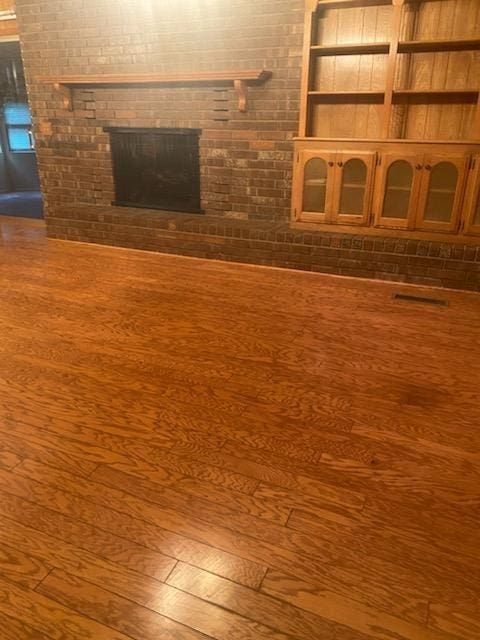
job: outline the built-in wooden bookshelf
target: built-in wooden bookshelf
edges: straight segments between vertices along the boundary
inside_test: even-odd
[[[329,224],[356,224],[452,233],[480,231],[479,214],[475,214],[475,225],[470,219],[480,206],[475,200],[478,189],[470,183],[479,181],[480,129],[480,0],[306,0],[304,55],[300,125],[295,158],[293,215],[296,221]],[[395,194],[403,194],[401,204]],[[363,189],[362,200],[357,194]]]
[[[433,140],[448,137],[436,130],[442,126],[443,105],[448,102],[457,106],[447,111],[449,120],[453,117],[458,121],[468,119],[468,123],[452,127],[452,139],[480,138],[480,109],[478,97],[480,88],[480,3],[468,0],[319,0],[315,2],[307,0],[305,58],[304,62],[302,118],[300,135],[310,137],[335,136],[335,129],[329,122],[324,103],[334,104],[338,97],[345,106],[347,94],[351,96],[350,110],[343,108],[338,121],[342,137],[350,137],[341,120],[350,119],[351,137],[382,137],[386,139],[408,137],[408,120],[421,117],[414,104],[424,103],[425,139]],[[412,98],[412,104],[403,102],[401,117],[407,122],[404,127],[398,125],[399,113],[395,106],[399,96]],[[358,114],[363,118],[364,130],[360,129],[356,120]],[[475,111],[469,107],[472,101],[478,103]],[[383,108],[379,109],[379,96],[383,102]],[[437,129],[429,122],[438,121]],[[335,106],[329,110],[334,114]]]

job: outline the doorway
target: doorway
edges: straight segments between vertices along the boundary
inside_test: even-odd
[[[31,116],[29,108],[19,42],[0,42],[0,215],[39,218],[43,217],[43,206],[41,194]]]

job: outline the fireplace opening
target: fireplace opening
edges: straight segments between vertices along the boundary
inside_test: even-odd
[[[199,138],[201,131],[196,129],[150,129],[109,127],[104,129],[110,134],[110,138],[115,188],[115,198],[114,205],[147,208],[193,213],[202,213],[200,202],[200,175]]]

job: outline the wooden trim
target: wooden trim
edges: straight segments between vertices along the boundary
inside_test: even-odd
[[[249,82],[264,82],[272,76],[271,72],[263,69],[253,70],[236,70],[201,72],[166,74],[113,74],[91,75],[71,75],[55,77],[47,76],[37,76],[36,81],[49,82],[72,86],[91,86],[98,85],[103,86],[108,85],[171,84],[221,82],[231,82],[238,80]]]
[[[321,99],[323,98],[327,99],[331,98],[332,99],[346,97],[351,97],[360,98],[364,97],[365,99],[376,98],[381,98],[385,95],[383,91],[371,90],[360,91],[354,90],[356,91],[309,91],[308,93],[309,97]]]
[[[479,240],[478,236],[466,234],[463,235],[459,232],[449,233],[442,231],[404,229],[375,226],[365,226],[360,228],[354,225],[319,223],[312,220],[293,220],[290,224],[292,229],[312,230],[320,230],[326,233],[352,235],[360,235],[375,238],[379,237],[388,238],[393,238],[407,240],[418,240],[449,243],[457,245],[479,246]]]
[[[323,45],[314,45],[310,47],[311,54],[315,56],[346,55],[371,54],[376,54],[389,53],[390,46],[390,42],[378,42],[374,43],[355,43],[345,44]]]
[[[393,0],[393,15],[391,27],[391,34],[390,45],[385,84],[384,105],[384,111],[383,120],[381,128],[381,137],[385,139],[389,137],[394,88],[398,54],[398,48],[402,22],[402,15],[404,0]]]
[[[312,63],[310,52],[310,47],[313,37],[313,30],[315,22],[315,13],[312,4],[316,4],[316,1],[312,3],[311,0],[307,0],[304,27],[303,59],[301,81],[301,95],[299,125],[299,136],[307,136],[309,132],[309,105],[308,98],[311,85]]]
[[[462,89],[458,90],[452,89],[397,89],[392,93],[396,96],[410,96],[443,97],[470,97],[476,98],[479,93],[479,89]]]
[[[333,138],[311,137],[293,137],[294,142],[303,142],[312,143],[316,142],[331,143],[337,146],[340,144],[366,144],[370,145],[374,143],[380,144],[409,145],[460,145],[465,147],[472,146],[479,147],[480,141],[468,140],[434,140],[399,138],[379,139],[381,138]]]
[[[480,235],[480,220],[477,224],[475,221],[477,205],[480,198],[480,155],[473,158],[469,170],[467,191],[465,201],[465,209],[466,213],[465,220],[465,227],[464,232],[467,234],[473,234]]]
[[[398,45],[398,53],[440,52],[474,50],[480,49],[480,39],[437,39],[433,40],[413,41],[400,41]]]
[[[337,9],[355,7],[380,6],[389,5],[392,3],[392,0],[317,0],[317,6],[319,10],[326,9]]]
[[[269,79],[273,73],[264,69],[259,70],[240,70],[208,72],[196,72],[181,74],[118,74],[67,76],[56,77],[42,76],[37,77],[36,81],[52,83],[56,89],[62,96],[65,109],[72,110],[72,100],[71,93],[73,89],[78,87],[133,86],[154,86],[171,85],[233,83],[239,102],[239,110],[243,112],[248,109],[247,94],[247,86],[262,83]]]
[[[478,98],[473,127],[472,136],[475,139],[480,140],[480,94],[479,92],[478,97]]]

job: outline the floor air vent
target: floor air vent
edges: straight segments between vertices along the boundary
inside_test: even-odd
[[[440,306],[449,306],[449,302],[447,300],[413,295],[401,294],[397,293],[393,295],[393,299],[403,301],[420,303],[433,305]]]

